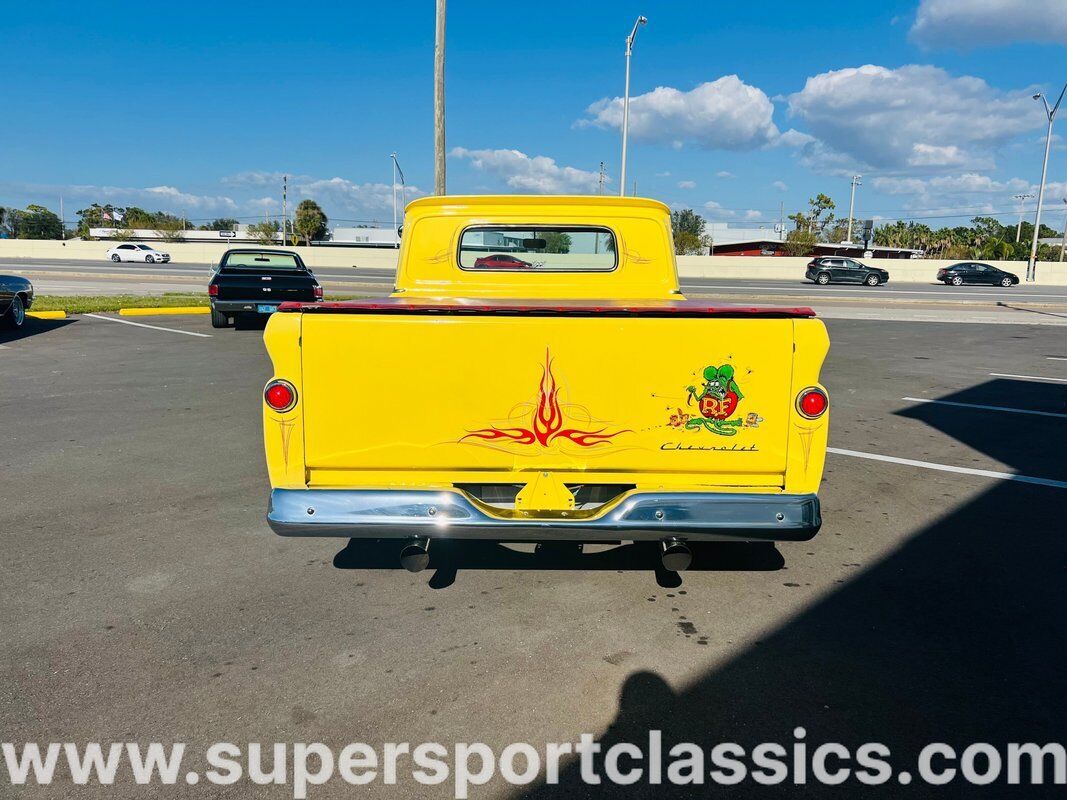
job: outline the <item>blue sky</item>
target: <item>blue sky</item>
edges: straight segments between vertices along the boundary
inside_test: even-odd
[[[864,174],[856,209],[860,216],[921,219],[933,225],[959,224],[978,213],[1014,214],[1016,194],[1032,192],[1040,174],[1045,117],[1032,92],[1056,93],[1067,78],[1067,27],[1062,0],[857,0],[849,4],[620,2],[453,2],[449,10],[447,87],[449,192],[595,192],[599,163],[605,161],[610,191],[617,191],[624,38],[638,13],[651,20],[638,36],[633,63],[630,172],[640,193],[734,223],[772,224],[782,202],[788,215],[818,191],[829,193],[847,214],[849,175]],[[0,205],[65,204],[68,215],[93,200],[183,212],[195,220],[227,215],[253,219],[280,210],[280,173],[292,175],[290,198],[315,197],[333,220],[386,221],[391,217],[390,152],[397,151],[413,195],[432,187],[432,1],[318,4],[308,15],[297,4],[264,2],[187,3],[154,11],[154,4],[21,3],[5,9],[0,35],[0,64],[6,77],[0,114]],[[1057,227],[1067,190],[1067,148],[1055,143],[1046,201]]]

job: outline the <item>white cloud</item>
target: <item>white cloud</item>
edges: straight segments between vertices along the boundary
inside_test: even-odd
[[[788,97],[790,114],[804,121],[815,138],[801,147],[802,161],[816,170],[842,174],[854,169],[876,170],[883,173],[924,173],[965,169],[990,169],[994,164],[994,152],[1018,135],[1041,126],[1043,115],[1026,90],[1007,92],[990,87],[984,80],[970,76],[956,77],[934,66],[909,65],[894,69],[871,65],[823,73],[807,79],[804,89]]]
[[[976,173],[966,173],[953,176],[938,176],[927,180],[916,178],[875,177],[873,181],[874,188],[884,193],[893,195],[930,193],[942,195],[996,194],[1018,193],[1030,188],[1030,183],[1018,177],[1005,181],[996,181],[989,176]]]
[[[789,187],[786,183],[780,180],[777,180],[772,183],[772,187],[781,192],[787,192]]]
[[[929,47],[941,46],[971,48],[980,45],[1002,45],[1017,42],[1046,42],[1067,44],[1067,17],[1063,0],[921,0],[910,34],[912,40]]]
[[[507,186],[520,192],[539,193],[543,194],[592,193],[598,189],[599,173],[568,166],[560,166],[551,158],[544,156],[529,156],[515,149],[471,150],[457,146],[449,153],[451,157],[469,160],[476,169],[490,173],[504,179]]]
[[[1020,207],[1014,196],[1023,193],[1036,194],[1036,187],[1026,180],[1017,177],[1004,180],[996,180],[987,175],[972,172],[955,175],[941,175],[926,179],[914,177],[875,177],[871,183],[876,191],[890,195],[907,197],[904,208],[935,216],[940,214],[954,215],[964,211],[967,215],[988,214]]]
[[[707,213],[703,214],[707,218],[724,219],[731,218],[736,216],[736,212],[728,209],[724,209],[721,204],[715,201],[708,201],[703,204],[703,207]]]
[[[754,221],[762,219],[763,215],[759,210],[750,209],[746,210],[744,215],[746,220]]]
[[[631,98],[629,109],[629,129],[631,137],[639,141],[664,144],[677,148],[689,142],[707,149],[748,150],[777,144],[782,135],[773,121],[774,105],[763,91],[745,83],[737,75],[728,75],[686,91],[670,87],[659,87],[647,93]],[[587,108],[590,118],[579,121],[578,125],[618,129],[622,122],[622,97],[600,99]]]
[[[173,186],[135,187],[123,187],[104,185],[78,184],[57,185],[22,183],[3,183],[0,188],[5,195],[34,198],[52,198],[62,195],[68,203],[67,208],[92,202],[109,203],[120,206],[138,206],[150,211],[162,210],[179,214],[187,212],[228,213],[236,210],[239,206],[231,197],[220,195],[202,195],[185,192]]]
[[[303,179],[293,187],[293,196],[309,197],[332,209],[335,216],[340,212],[362,214],[380,214],[392,209],[393,189],[390,184],[365,182],[360,183],[337,177],[326,179]],[[408,185],[405,190],[406,198],[410,200],[427,193],[416,186]],[[398,205],[401,198],[398,190]]]
[[[682,180],[684,181],[679,181],[677,185],[679,189],[695,189],[697,185],[695,181],[689,180]]]
[[[656,177],[670,177],[672,172],[668,171],[662,171],[664,172],[660,172],[656,173]]]
[[[722,179],[726,179],[735,178],[734,174],[730,172],[725,170],[720,171],[716,172],[715,176]]]
[[[275,171],[263,171],[250,170],[222,177],[220,181],[221,185],[240,187],[276,187],[280,190],[284,178],[288,177],[290,184],[300,181],[310,180],[309,176]]]

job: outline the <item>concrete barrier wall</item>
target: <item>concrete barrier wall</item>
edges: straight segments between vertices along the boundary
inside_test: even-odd
[[[71,240],[67,241],[7,240],[3,238],[0,242],[0,259],[15,259],[22,258],[49,259],[57,261],[74,260],[106,261],[106,252],[118,242]],[[309,247],[284,248],[297,252],[310,267],[333,267],[396,268],[396,250],[387,248]],[[173,264],[217,264],[225,250],[230,249],[227,243],[176,243],[152,242],[152,246],[171,255]]]
[[[803,279],[809,258],[776,257],[702,256],[678,256],[679,274],[683,277],[703,277],[723,279],[761,279],[774,280]],[[926,259],[873,259],[860,259],[865,264],[886,269],[890,274],[890,283],[909,282],[928,283],[934,281],[939,268],[959,262],[956,260]],[[1048,285],[1067,285],[1067,263],[1053,262],[1039,262],[1037,283]],[[1015,274],[1025,281],[1026,263],[1018,261],[982,261]]]
[[[808,258],[715,256],[681,256],[677,258],[681,277],[700,277],[737,280],[744,279],[790,280],[803,279]],[[0,259],[34,258],[39,259],[104,261],[106,251],[116,242],[108,241],[66,241],[0,240]],[[293,247],[310,267],[341,267],[395,269],[397,252],[391,249],[332,247]],[[950,260],[924,259],[863,259],[864,263],[885,268],[890,272],[892,283],[933,281],[939,268],[957,262]],[[170,253],[175,264],[199,264],[216,263],[227,248],[226,243],[161,243],[157,247]],[[1040,262],[1037,284],[1067,286],[1067,264],[1058,262]],[[1016,261],[987,262],[1025,278],[1025,263]]]

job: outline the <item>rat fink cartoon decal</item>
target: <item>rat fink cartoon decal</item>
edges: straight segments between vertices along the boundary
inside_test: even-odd
[[[595,425],[599,423],[580,406],[559,401],[560,388],[552,371],[552,359],[547,350],[536,400],[518,404],[508,420],[518,423],[513,426],[494,426],[471,431],[460,439],[461,442],[493,446],[513,452],[512,447],[540,449],[569,443],[581,448],[592,448],[607,444],[616,437],[633,431],[627,430],[608,431],[607,425],[589,431],[573,426],[578,422]]]
[[[703,371],[704,382],[700,390],[693,386],[687,386],[687,406],[695,404],[700,416],[683,412],[680,408],[669,417],[671,427],[693,430],[703,429],[722,436],[735,436],[741,427],[757,428],[762,419],[756,412],[748,413],[745,418],[731,419],[745,396],[736,380],[734,366],[727,363],[720,366],[709,365]]]

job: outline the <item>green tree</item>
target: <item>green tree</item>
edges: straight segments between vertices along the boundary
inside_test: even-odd
[[[75,229],[75,235],[88,240],[90,228],[115,227],[119,224],[116,220],[116,214],[123,215],[126,209],[109,204],[102,205],[95,203],[75,213],[79,218],[79,222]]]
[[[671,211],[672,230],[676,236],[682,232],[688,232],[698,237],[704,234],[706,223],[705,219],[690,208]]]
[[[314,200],[306,199],[300,202],[296,209],[293,226],[296,233],[305,239],[305,245],[310,245],[312,240],[321,240],[326,236],[328,219],[320,206]]]
[[[546,244],[543,252],[548,253],[557,253],[564,254],[569,253],[572,245],[572,239],[569,234],[558,231],[543,231],[539,237],[545,240]]]
[[[815,233],[804,229],[798,229],[788,233],[786,240],[783,243],[783,251],[789,256],[793,256],[798,257],[812,255],[814,246],[818,243],[819,239]]]
[[[806,231],[814,234],[821,239],[824,235],[824,231],[831,226],[835,218],[833,212],[836,206],[832,199],[826,194],[820,193],[813,198],[809,198],[809,210],[805,212],[798,212],[789,216],[788,219],[793,222],[795,231]]]
[[[183,241],[185,237],[185,221],[168,215],[162,215],[154,221],[155,230],[162,240],[170,243]]]
[[[266,220],[264,222],[248,226],[248,234],[260,244],[271,244],[275,243],[275,236],[280,232],[281,228],[280,223],[275,220]]]
[[[707,236],[698,236],[689,231],[682,231],[674,234],[674,246],[676,255],[706,255],[710,250],[712,242],[711,237]]]
[[[18,228],[16,235],[18,239],[33,239],[38,240],[63,238],[63,229],[61,221],[55,213],[43,206],[31,204],[27,206],[26,211],[18,212],[17,223]]]
[[[198,230],[207,231],[224,231],[235,230],[238,224],[238,220],[231,218],[217,218],[207,223],[199,226]]]
[[[709,251],[712,244],[711,237],[705,235],[706,220],[691,209],[679,209],[671,212],[671,219],[675,251],[676,255],[692,255],[703,254]]]

